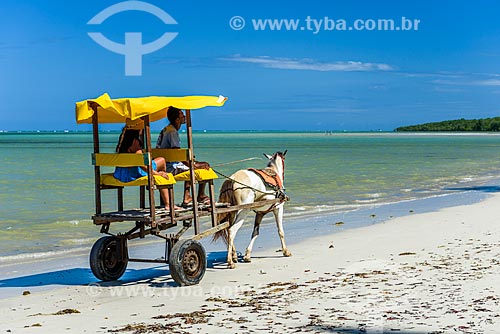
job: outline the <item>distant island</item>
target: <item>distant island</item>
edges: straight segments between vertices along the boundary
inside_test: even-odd
[[[495,117],[493,118],[489,118],[466,120],[467,119],[450,120],[438,122],[427,123],[416,125],[407,126],[399,127],[395,129],[396,132],[400,132],[431,131],[446,131],[450,132],[459,131],[461,132],[466,131],[500,131],[500,117]]]

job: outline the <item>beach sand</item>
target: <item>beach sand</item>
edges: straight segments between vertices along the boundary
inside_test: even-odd
[[[15,286],[17,295],[0,301],[0,333],[102,333],[113,332],[136,333],[416,333],[500,333],[500,225],[497,218],[500,205],[500,194],[494,194],[476,204],[452,207],[429,213],[413,213],[378,224],[307,239],[289,246],[294,256],[285,259],[275,247],[255,251],[252,263],[239,263],[234,270],[225,269],[223,252],[214,255],[203,280],[198,286],[176,287],[165,268],[151,267],[142,270],[137,279],[103,284],[85,284],[94,281],[85,270],[75,271],[83,276],[68,282],[75,274],[65,276],[65,269],[57,273],[62,277],[54,285],[39,290],[11,279],[10,286]],[[244,251],[245,243],[240,242],[237,246],[240,252]],[[267,237],[277,238],[276,234]]]

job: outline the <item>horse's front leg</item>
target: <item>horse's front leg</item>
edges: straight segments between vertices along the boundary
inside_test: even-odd
[[[282,221],[283,223],[283,206],[282,204],[275,209],[274,208],[273,212],[276,222],[278,231],[278,235],[279,235],[282,247],[282,252],[285,257],[293,256],[292,255],[292,254],[287,248],[285,243],[283,226]]]
[[[238,257],[236,248],[234,244],[234,241],[233,243],[232,252],[232,256],[233,262],[237,263],[238,261]]]
[[[227,252],[227,261],[228,265],[227,265],[229,269],[233,269],[236,267],[237,259],[237,254],[234,242],[235,237],[239,229],[242,225],[244,221],[244,218],[248,212],[246,211],[241,211],[237,214],[235,218],[235,222],[229,229],[229,234]]]
[[[251,262],[251,254],[253,246],[254,243],[259,234],[259,230],[261,222],[264,216],[265,215],[261,213],[257,213],[255,219],[254,223],[254,227],[251,240],[246,250],[243,260],[246,262]]]

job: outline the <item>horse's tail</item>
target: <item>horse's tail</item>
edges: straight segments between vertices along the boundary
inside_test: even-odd
[[[235,205],[234,200],[233,186],[234,182],[231,180],[226,180],[223,184],[220,191],[219,198],[218,202],[223,203],[227,203],[231,205]],[[217,232],[213,235],[212,242],[216,242],[217,240],[222,239],[227,246],[229,239],[229,229],[227,228]],[[234,213],[228,212],[224,212],[226,213],[221,213],[217,214],[217,225],[224,223],[233,219]]]

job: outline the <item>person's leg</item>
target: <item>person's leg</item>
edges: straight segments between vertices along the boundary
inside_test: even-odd
[[[165,205],[165,208],[169,209],[170,197],[168,193],[168,189],[164,188],[160,189],[159,188],[160,195],[164,205]]]
[[[159,188],[160,195],[162,199],[164,205],[167,210],[170,210],[170,198],[169,194],[168,189],[164,188],[160,189]],[[156,171],[161,172],[166,172],[166,162],[164,158],[163,157],[159,157],[154,159],[154,161],[156,165]],[[182,208],[174,204],[174,210],[182,209]]]
[[[202,182],[204,183],[200,183],[199,186],[198,197],[197,197],[199,202],[204,203],[208,202],[209,201],[209,197],[205,194],[206,182]]]
[[[184,185],[184,192],[183,203],[190,203],[192,202],[192,198],[190,192],[190,182],[185,182]]]
[[[163,201],[164,205],[167,210],[170,210],[170,197],[167,188],[161,188],[160,190],[159,188],[160,195]],[[181,208],[174,204],[174,210],[176,210],[181,209]]]
[[[166,173],[166,162],[164,158],[162,157],[157,157],[159,158],[155,158],[154,161],[156,164],[156,171],[165,171]]]

